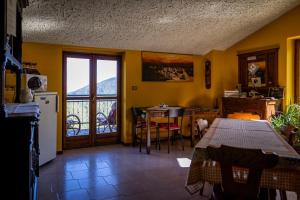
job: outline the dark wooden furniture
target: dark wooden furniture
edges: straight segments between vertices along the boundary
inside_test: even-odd
[[[228,114],[231,114],[236,112],[249,113],[256,114],[260,116],[260,119],[268,119],[277,111],[276,106],[278,102],[278,100],[265,99],[261,98],[256,99],[250,98],[245,98],[227,97],[223,97],[222,100],[222,116],[226,118]]]
[[[259,149],[244,149],[222,145],[218,148],[208,146],[207,148],[208,154],[211,159],[219,162],[221,170],[222,180],[222,187],[218,184],[214,186],[214,191],[213,195],[215,200],[219,200],[220,199],[224,200],[228,199],[233,200],[252,200],[259,199],[258,194],[259,196],[260,181],[263,169],[267,169],[272,168],[277,164],[278,160],[278,156],[274,154],[265,154]],[[240,172],[240,176],[236,178],[239,180],[233,179],[237,176],[233,172],[233,167],[241,167]],[[246,178],[244,176],[247,169]]]
[[[39,108],[37,104],[30,103],[30,104],[6,104],[7,116],[0,118],[0,125],[2,140],[7,144],[3,144],[3,146],[7,147],[4,152],[4,159],[6,164],[2,165],[5,179],[2,178],[4,187],[2,195],[6,196],[10,199],[23,200],[33,200],[38,199],[38,187],[39,165],[39,154],[38,131]],[[14,190],[14,192],[10,191]]]
[[[248,70],[249,66],[254,63],[261,67],[259,69],[256,73],[254,77],[260,77],[262,85],[261,87],[256,87],[255,89],[266,96],[268,91],[268,87],[278,87],[278,48],[274,48],[270,49],[252,52],[242,53],[238,53],[238,72],[239,82],[241,85],[243,91],[248,92],[254,87],[251,84],[251,75]]]
[[[19,104],[22,67],[22,11],[28,4],[28,0],[17,0],[14,6],[13,1],[3,0],[0,3],[0,66],[0,127],[3,144],[5,148],[3,152],[5,164],[3,166],[3,190],[2,195],[8,199],[25,200],[34,200],[38,198],[39,156],[38,131],[39,109],[37,105],[33,103],[25,104]],[[16,104],[7,104],[4,97],[5,83],[5,71],[8,69],[16,73],[16,94],[15,100]]]
[[[1,66],[0,71],[0,106],[1,106],[0,110],[0,114],[4,117],[6,111],[5,110],[4,94],[5,86],[5,70],[9,69],[16,73],[16,93],[15,102],[19,102],[21,84],[22,62],[21,63],[22,57],[22,9],[28,5],[28,0],[17,0],[17,4],[11,6],[12,8],[16,9],[16,16],[12,16],[10,10],[10,5],[14,1],[2,0],[0,4],[0,50],[1,48],[0,57],[0,62]],[[15,17],[16,22],[15,27],[15,31],[11,32],[8,27],[12,26],[10,19]]]

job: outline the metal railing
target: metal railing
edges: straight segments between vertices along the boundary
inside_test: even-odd
[[[66,125],[67,129],[66,133],[68,137],[77,136],[88,135],[90,127],[90,105],[89,100],[79,99],[81,100],[67,99],[67,106],[66,113],[67,111],[66,121]],[[116,97],[111,99],[97,99],[96,110],[96,134],[105,134],[115,132],[117,131],[117,117],[116,109],[117,101]]]

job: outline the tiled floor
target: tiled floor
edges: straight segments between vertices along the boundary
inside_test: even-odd
[[[39,200],[44,200],[145,200],[200,200],[209,199],[196,194],[192,196],[186,191],[184,187],[188,168],[180,167],[178,160],[187,160],[179,158],[186,158],[190,159],[192,155],[192,149],[189,145],[187,140],[185,146],[185,151],[182,151],[179,144],[172,146],[170,154],[167,153],[167,145],[163,143],[161,151],[153,150],[150,155],[145,154],[145,148],[141,154],[137,147],[120,145],[122,144],[64,151],[64,155],[59,155],[55,160],[40,168]],[[295,193],[288,193],[288,200],[297,199]],[[205,192],[207,196],[210,193],[209,189]]]
[[[55,160],[40,168],[40,173],[39,196],[41,200],[61,200],[65,199],[72,200],[106,199],[115,200],[158,200],[162,199],[183,200],[205,199],[198,194],[191,196],[184,188],[185,181],[188,168],[180,167],[176,158],[191,158],[192,150],[186,142],[185,151],[182,152],[179,144],[172,147],[170,154],[167,153],[167,146],[163,145],[161,151],[153,150],[150,155],[138,151],[138,147],[134,147],[121,145],[114,145],[72,150],[64,151],[64,155],[59,155]]]

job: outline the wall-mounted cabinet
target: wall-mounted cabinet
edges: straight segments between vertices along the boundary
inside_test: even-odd
[[[242,88],[257,88],[278,87],[278,48],[264,50],[258,51],[238,54],[239,76],[239,82],[242,86]]]

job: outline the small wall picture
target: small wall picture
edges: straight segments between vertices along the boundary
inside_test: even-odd
[[[193,69],[193,56],[189,55],[183,55],[163,53],[142,52],[142,81],[164,81],[168,82],[175,81],[193,81],[194,72]]]
[[[258,61],[254,62],[248,63],[248,86],[251,87],[259,87],[266,86],[266,78],[265,80],[266,72],[266,62],[264,61]]]

